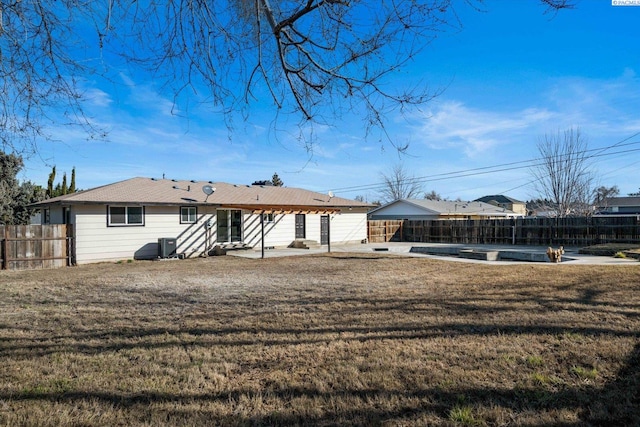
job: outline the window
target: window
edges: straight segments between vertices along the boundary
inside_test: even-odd
[[[192,206],[185,206],[180,208],[180,223],[184,224],[195,223],[197,222],[197,211],[196,207]]]
[[[47,209],[43,209],[42,214],[42,224],[49,224],[51,223],[50,216],[50,209],[46,208]]]
[[[270,223],[274,222],[274,214],[272,213],[264,213],[263,216],[263,221],[266,223]]]
[[[140,206],[109,206],[108,211],[108,225],[113,226],[138,225],[144,225],[144,209]]]

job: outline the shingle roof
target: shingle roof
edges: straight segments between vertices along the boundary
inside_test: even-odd
[[[482,202],[441,201],[435,201],[423,199],[411,199],[406,201],[437,212],[441,214],[454,213],[482,213],[486,214],[491,213],[504,213],[506,209]]]
[[[252,208],[279,207],[298,207],[331,208],[352,207],[371,208],[370,204],[302,189],[285,187],[249,185],[238,185],[221,182],[175,180],[137,177],[115,183],[46,200],[32,205],[37,207],[52,204],[117,204],[174,205],[209,205],[234,206]],[[216,190],[208,196],[203,190],[204,185],[210,186]]]
[[[606,199],[606,206],[633,207],[640,206],[640,197],[634,196],[628,197],[612,197]]]
[[[399,199],[370,212],[370,214],[379,212],[392,205],[406,203],[419,207],[432,214],[446,215],[449,214],[465,214],[469,215],[473,214],[484,215],[502,215],[515,214],[511,211],[491,204],[476,201],[472,202],[452,201],[439,201],[424,199]]]
[[[488,195],[474,200],[481,202],[490,203],[493,201],[500,204],[516,203],[520,203],[522,204],[525,202],[520,201],[504,195]]]

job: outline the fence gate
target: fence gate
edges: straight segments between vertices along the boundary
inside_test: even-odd
[[[7,270],[42,269],[68,266],[73,264],[73,244],[72,227],[64,224],[54,225],[0,225],[0,242],[1,268]]]

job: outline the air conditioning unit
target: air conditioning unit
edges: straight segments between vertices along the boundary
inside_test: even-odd
[[[158,238],[158,254],[159,258],[169,258],[176,257],[176,253],[177,239],[175,238]]]

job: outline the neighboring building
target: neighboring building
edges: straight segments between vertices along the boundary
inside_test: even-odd
[[[486,203],[506,209],[514,212],[522,216],[527,216],[527,207],[526,203],[503,195],[490,195],[479,198],[473,201],[477,201]]]
[[[65,223],[73,225],[75,260],[78,264],[103,261],[129,259],[152,259],[161,255],[161,242],[173,239],[177,256],[191,257],[209,253],[215,247],[285,247],[297,240],[309,240],[324,244],[361,242],[367,238],[367,211],[374,206],[365,203],[301,189],[263,185],[236,185],[219,182],[182,181],[138,177],[96,188],[46,200],[32,205],[42,211],[43,222],[55,224]]]
[[[438,201],[423,199],[399,199],[382,206],[369,212],[369,219],[374,220],[399,219],[420,220],[461,219],[484,219],[507,218],[522,216],[512,211],[483,202]]]
[[[528,217],[549,218],[554,218],[558,217],[558,212],[554,208],[547,206],[537,206],[528,210]]]
[[[619,216],[628,215],[640,215],[640,197],[633,196],[631,197],[616,197],[606,198],[603,203],[596,207],[596,215],[615,215]]]
[[[544,218],[554,218],[558,217],[558,210],[551,202],[544,200],[533,200],[528,202],[526,206],[527,212],[527,216],[533,217]]]

